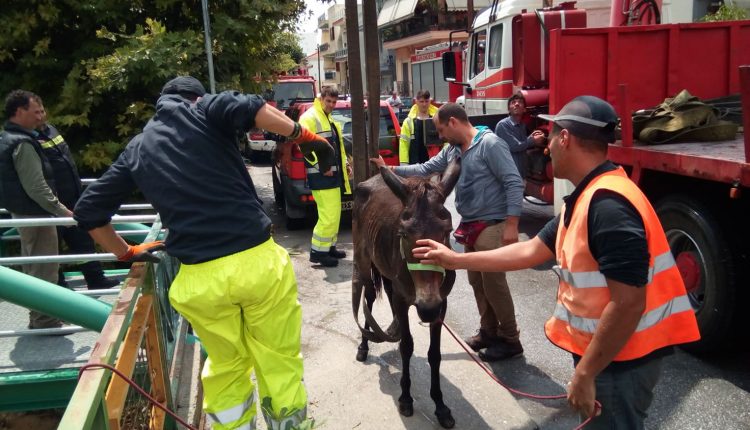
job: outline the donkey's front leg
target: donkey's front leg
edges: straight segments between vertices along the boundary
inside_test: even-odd
[[[447,305],[447,299],[444,300],[439,321],[430,324],[430,344],[428,352],[428,361],[430,365],[431,375],[431,383],[430,394],[436,406],[435,414],[440,424],[444,428],[453,428],[455,424],[455,420],[452,416],[451,411],[444,403],[440,383],[441,346],[441,339],[442,321],[445,316]]]
[[[411,381],[410,376],[410,360],[413,354],[414,344],[412,336],[409,328],[408,305],[398,295],[393,297],[393,310],[401,332],[401,339],[399,345],[399,349],[402,360],[402,376],[400,381],[401,391],[401,395],[398,400],[399,404],[399,412],[405,416],[413,416],[413,399],[410,394]]]
[[[376,292],[374,287],[372,281],[366,282],[363,282],[364,286],[364,295],[366,304],[371,310],[376,298]],[[360,362],[365,362],[368,356],[369,350],[368,340],[363,335],[362,338],[361,343],[359,344],[356,356],[356,360]],[[369,323],[366,319],[364,325],[365,330],[369,330]]]

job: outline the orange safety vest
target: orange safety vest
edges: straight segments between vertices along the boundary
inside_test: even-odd
[[[700,337],[694,312],[687,297],[685,287],[672,255],[662,227],[654,210],[639,188],[628,178],[623,169],[619,168],[594,178],[583,191],[576,202],[569,226],[564,225],[566,206],[563,210],[557,234],[556,253],[558,266],[554,268],[560,278],[557,302],[553,316],[545,323],[545,332],[550,341],[565,350],[583,356],[596,330],[603,311],[610,300],[610,293],[605,276],[599,270],[598,263],[591,254],[588,244],[588,214],[591,200],[597,190],[604,189],[616,192],[628,200],[643,218],[650,257],[649,262],[648,282],[646,286],[646,308],[634,333],[613,360],[622,361],[637,359],[663,347],[695,341]]]

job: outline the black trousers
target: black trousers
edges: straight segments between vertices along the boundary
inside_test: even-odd
[[[70,254],[90,254],[96,252],[94,242],[90,235],[85,231],[76,226],[64,227],[66,226],[58,226],[58,236],[67,244]],[[89,287],[99,284],[104,281],[104,274],[102,268],[101,263],[97,261],[90,261],[80,265],[80,268]],[[62,272],[60,272],[60,278],[63,278]],[[65,286],[62,282],[59,284]]]

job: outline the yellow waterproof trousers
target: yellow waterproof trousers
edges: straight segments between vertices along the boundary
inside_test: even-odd
[[[336,245],[341,215],[341,190],[338,186],[337,188],[318,190],[311,190],[317,206],[318,220],[314,228],[311,243],[311,248],[313,251],[328,252],[332,246]]]
[[[303,383],[303,364],[300,350],[301,308],[297,296],[297,285],[289,254],[270,239],[265,243],[238,253],[203,263],[191,265],[183,264],[170,289],[169,295],[172,306],[190,322],[208,355],[202,374],[205,413],[213,422],[213,430],[240,429],[255,429],[255,388],[251,380],[251,373],[255,370],[261,408],[269,429],[284,429],[295,428],[306,419],[307,396]]]

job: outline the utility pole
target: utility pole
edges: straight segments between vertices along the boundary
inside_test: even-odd
[[[322,92],[322,84],[323,76],[321,72],[320,51],[320,45],[318,42],[317,47],[317,54],[318,72],[318,76],[319,92]]]
[[[210,21],[208,13],[208,9],[207,0],[202,0],[202,9],[204,25],[204,32],[205,46],[207,58],[207,62],[209,77],[210,90],[212,94],[216,94],[215,83],[213,62],[212,55],[212,47],[210,31]]]
[[[350,72],[350,81],[352,116],[352,147],[354,178],[355,185],[367,179],[368,156],[367,139],[365,128],[365,118],[361,69],[361,62],[359,42],[359,33],[357,0],[345,0],[345,11],[347,34],[348,61]]]
[[[368,145],[367,152],[368,158],[378,157],[379,153],[380,109],[380,64],[379,60],[380,54],[377,26],[377,13],[375,1],[364,1],[362,4],[363,12],[364,40],[366,70],[368,94],[368,112],[369,122]],[[378,173],[369,162],[366,165],[368,178]]]
[[[474,4],[473,0],[467,0],[467,20],[468,30],[471,30],[473,23],[474,8]]]

